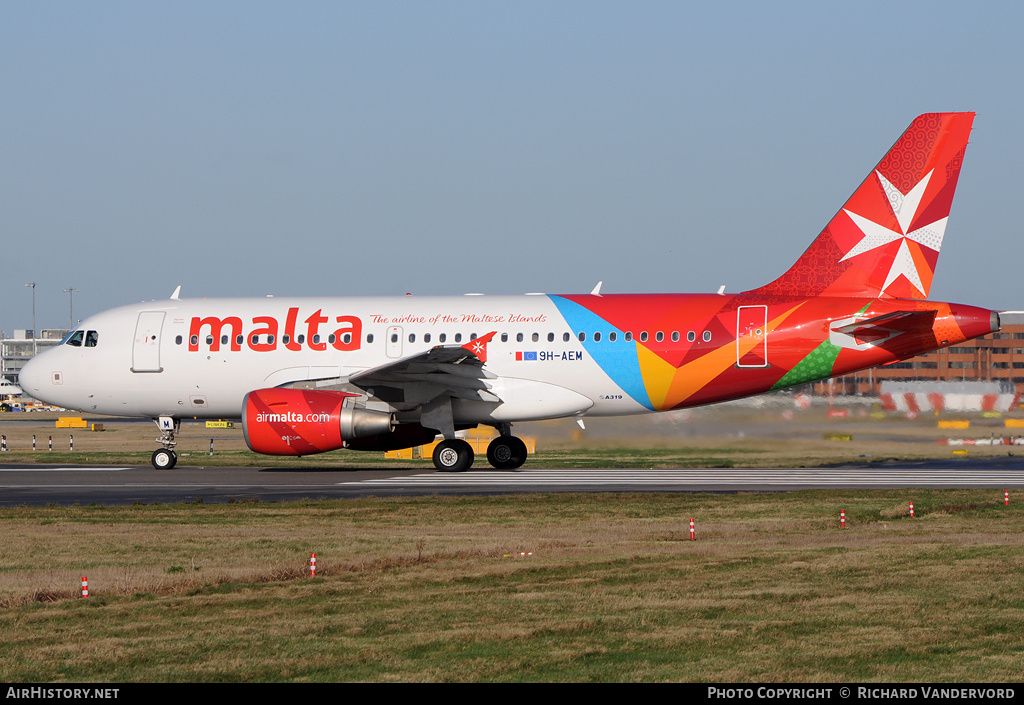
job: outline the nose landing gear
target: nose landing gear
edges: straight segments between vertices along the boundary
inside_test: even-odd
[[[159,449],[152,454],[151,463],[155,469],[170,469],[175,466],[177,459],[176,453],[170,449]]]
[[[174,467],[177,461],[177,455],[173,449],[176,444],[175,435],[180,428],[180,419],[162,416],[154,420],[161,432],[161,436],[155,440],[164,447],[153,452],[151,459],[151,463],[155,469],[170,469]]]

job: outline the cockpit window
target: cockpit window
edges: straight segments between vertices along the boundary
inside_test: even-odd
[[[98,331],[91,330],[86,333],[85,340],[85,347],[96,347],[98,340]]]
[[[69,334],[61,343],[77,347],[81,347],[85,331],[77,330]]]

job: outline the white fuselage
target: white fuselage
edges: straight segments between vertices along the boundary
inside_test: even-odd
[[[310,380],[338,380],[438,346],[459,346],[495,330],[487,359],[487,387],[502,402],[455,401],[456,422],[500,422],[592,414],[613,415],[649,412],[618,387],[587,352],[548,295],[504,297],[466,295],[460,297],[172,299],[121,307],[90,317],[78,326],[79,337],[37,356],[22,370],[21,383],[29,394],[51,404],[110,416],[238,418],[246,392]]]

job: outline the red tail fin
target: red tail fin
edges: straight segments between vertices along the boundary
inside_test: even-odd
[[[919,115],[791,269],[772,283],[747,293],[808,297],[820,295],[886,297],[924,299],[928,296],[964,154],[975,113],[934,113]]]

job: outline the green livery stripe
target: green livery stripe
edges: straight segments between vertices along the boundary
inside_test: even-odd
[[[783,376],[771,389],[774,390],[830,377],[832,373],[833,367],[841,348],[826,340]]]

